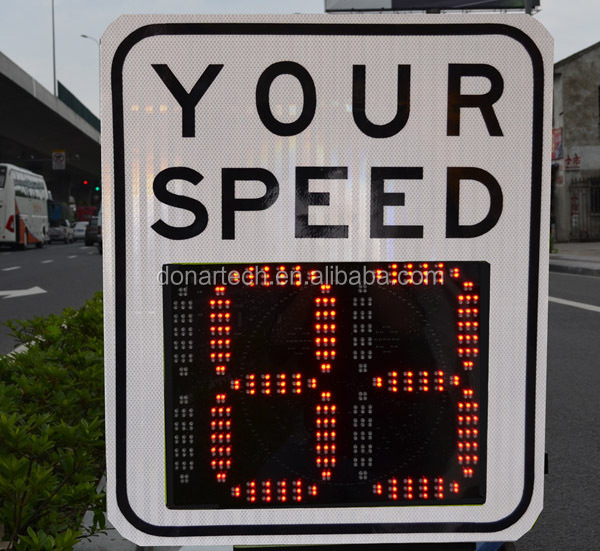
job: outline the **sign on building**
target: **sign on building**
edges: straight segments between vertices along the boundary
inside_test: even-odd
[[[345,17],[341,16],[130,16],[117,19],[103,37],[103,202],[109,519],[123,535],[141,545],[257,545],[512,540],[527,532],[541,511],[544,443],[548,190],[550,162],[551,38],[537,22],[526,16]]]
[[[63,150],[59,151],[52,151],[52,170],[66,170],[66,152]]]
[[[367,11],[385,11],[396,10],[400,11],[435,10],[491,10],[508,9],[521,10],[539,7],[540,0],[480,0],[476,2],[468,0],[325,0],[325,12]]]

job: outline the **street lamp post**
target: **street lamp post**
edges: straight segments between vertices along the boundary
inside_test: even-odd
[[[98,81],[99,107],[98,114],[100,118],[101,102],[101,76],[100,53],[100,40],[90,36],[83,34],[79,35],[83,38],[89,39],[95,42],[98,48]]]
[[[55,28],[54,5],[54,0],[52,0],[51,4],[52,14],[52,44],[53,66],[53,80],[54,96],[57,97],[57,91],[56,68],[55,44]]]

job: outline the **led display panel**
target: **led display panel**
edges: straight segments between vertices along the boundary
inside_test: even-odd
[[[479,504],[485,502],[489,266],[486,262],[368,263],[237,264],[233,265],[166,265],[163,270],[166,382],[167,507],[174,508],[281,508],[286,507]]]

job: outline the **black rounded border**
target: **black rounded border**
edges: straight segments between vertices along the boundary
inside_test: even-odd
[[[140,27],[125,38],[118,47],[112,60],[111,73],[114,173],[115,326],[116,450],[116,494],[118,507],[129,523],[138,530],[149,535],[165,537],[281,535],[427,533],[449,533],[498,532],[516,523],[527,511],[533,494],[535,474],[535,431],[539,263],[542,183],[544,70],[542,55],[534,42],[524,31],[506,24],[484,23],[413,24],[307,23],[162,23]],[[123,70],[126,58],[133,47],[145,38],[161,35],[238,35],[387,36],[466,36],[503,35],[513,39],[523,46],[531,58],[533,73],[533,110],[530,234],[527,337],[525,457],[524,492],[521,501],[514,511],[503,519],[489,523],[378,523],[356,524],[297,524],[190,526],[159,526],[151,524],[138,517],[132,508],[127,495],[127,447],[126,414],[127,410],[126,343],[126,239],[124,122],[123,101]]]

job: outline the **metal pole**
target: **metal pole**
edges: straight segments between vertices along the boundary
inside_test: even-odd
[[[84,38],[89,39],[93,41],[97,44],[98,50],[98,81],[99,106],[98,115],[100,118],[101,104],[101,71],[100,48],[100,40],[90,36],[83,34],[79,35]]]
[[[57,97],[57,91],[56,68],[55,44],[55,29],[54,6],[54,0],[52,0],[51,4],[52,10],[52,44],[53,66],[53,80],[54,96]]]

